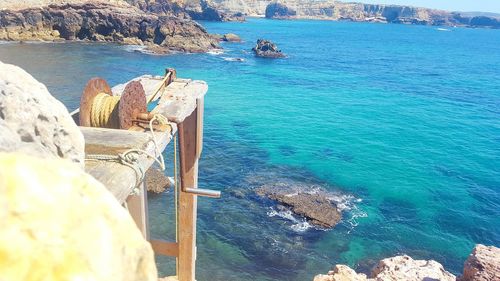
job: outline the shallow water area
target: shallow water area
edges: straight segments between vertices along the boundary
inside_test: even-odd
[[[315,274],[327,272],[334,263],[345,263],[367,272],[379,259],[404,253],[418,259],[435,259],[455,274],[459,273],[466,257],[476,243],[500,246],[500,95],[500,30],[452,28],[450,32],[439,31],[435,27],[319,21],[275,21],[250,18],[246,23],[202,23],[212,33],[237,33],[244,43],[223,43],[224,53],[154,56],[136,52],[125,46],[75,43],[61,44],[0,44],[0,60],[21,66],[46,85],[52,93],[71,110],[77,108],[83,87],[90,78],[100,75],[114,85],[146,73],[162,75],[166,67],[175,67],[179,77],[205,80],[210,85],[205,104],[205,144],[200,166],[200,187],[221,190],[224,196],[218,200],[199,198],[197,280],[311,280]],[[342,222],[331,230],[317,229],[254,194],[253,189],[265,184],[278,182],[293,183],[308,190],[325,189],[344,211]],[[150,196],[150,221],[154,237],[173,238],[173,193]],[[258,38],[270,39],[289,56],[285,59],[257,59],[250,50]],[[158,264],[161,274],[173,274],[174,259],[159,257]],[[172,173],[172,146],[165,153],[168,162],[167,175]],[[243,61],[227,61],[221,57],[245,59]]]

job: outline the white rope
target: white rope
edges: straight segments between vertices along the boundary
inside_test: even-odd
[[[97,154],[92,154],[86,155],[85,160],[89,160],[114,161],[120,163],[133,169],[136,175],[136,181],[133,192],[137,192],[136,188],[137,188],[144,179],[145,173],[137,163],[140,155],[142,154],[154,160],[154,162],[158,163],[162,171],[166,170],[165,169],[165,164],[163,155],[159,148],[158,142],[156,138],[153,125],[156,120],[159,124],[166,125],[170,125],[170,133],[173,134],[173,127],[166,117],[160,114],[154,114],[152,119],[149,122],[149,128],[154,146],[155,150],[155,155],[141,149],[130,149],[124,152],[117,155]]]

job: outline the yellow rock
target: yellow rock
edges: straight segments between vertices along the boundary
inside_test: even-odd
[[[107,280],[157,280],[157,273],[152,249],[149,243],[145,241],[127,211],[121,207],[104,186],[85,173],[76,165],[66,160],[53,159],[47,160],[30,157],[20,154],[0,153],[0,280],[16,281],[21,280]]]

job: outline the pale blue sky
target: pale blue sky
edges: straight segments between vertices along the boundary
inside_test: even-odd
[[[352,0],[351,2],[359,2],[381,4],[411,5],[414,6],[441,9],[452,11],[474,11],[491,12],[500,13],[500,0],[356,0],[358,1]]]

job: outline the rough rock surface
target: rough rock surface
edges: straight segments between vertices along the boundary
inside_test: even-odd
[[[326,275],[317,275],[314,279],[314,281],[384,281],[429,281],[433,280],[448,281],[455,281],[456,277],[452,274],[446,271],[440,263],[432,260],[414,260],[410,257],[405,255],[406,256],[398,256],[381,260],[377,266],[372,270],[370,278],[363,274],[359,274],[350,268],[344,265],[336,265],[333,270]]]
[[[276,18],[280,19],[281,18],[285,19],[290,18],[296,16],[296,11],[288,7],[283,4],[275,2],[269,4],[266,8],[265,13],[265,17],[268,18]]]
[[[328,228],[335,226],[341,220],[341,214],[334,203],[329,200],[326,195],[319,193],[312,194],[303,192],[294,192],[290,193],[288,186],[284,186],[280,184],[271,184],[269,185],[265,185],[260,187],[255,190],[258,195],[264,197],[274,200],[287,207],[294,213],[307,219],[311,223],[318,226]]]
[[[218,42],[200,25],[192,20],[166,16],[160,16],[142,11],[135,7],[125,4],[118,5],[99,2],[93,3],[54,5],[38,8],[33,8],[16,11],[12,10],[0,10],[0,40],[19,41],[27,41],[40,40],[44,41],[63,40],[84,40],[153,46],[161,47],[162,53],[170,51],[195,52],[204,52],[218,47]]]
[[[167,176],[164,173],[164,172],[159,169],[152,167],[146,172],[145,181],[146,186],[148,191],[153,192],[158,194],[163,192],[167,189],[171,187],[171,183]]]
[[[473,250],[466,261],[464,267],[463,274],[460,279],[462,281],[481,281],[500,280],[500,248],[478,244]]]
[[[226,42],[241,42],[241,38],[237,35],[233,33],[228,33],[223,35],[222,40]]]
[[[258,39],[256,45],[252,49],[256,55],[256,56],[270,58],[282,58],[286,56],[278,49],[278,47],[274,43],[268,40],[262,39]]]
[[[0,62],[0,151],[7,152],[19,151],[27,154],[45,157],[50,155],[71,160],[83,166],[84,162],[84,139],[82,134],[68,112],[64,105],[57,100],[48,92],[47,88],[22,69],[16,66]]]
[[[103,185],[74,165],[68,165],[67,161],[59,159],[43,159],[31,157],[22,154],[0,153],[0,216],[0,279],[13,281],[30,280],[86,280],[107,281],[111,280],[126,281],[157,281],[157,273],[153,251],[149,243],[145,240],[128,213],[116,200]]]
[[[414,260],[410,257],[405,255],[406,256],[398,256],[381,260],[377,266],[371,271],[371,278],[374,278],[378,280],[391,280],[398,281],[396,280],[419,281],[430,280],[451,281],[455,281],[456,277],[452,274],[446,271],[441,264],[433,260]]]

